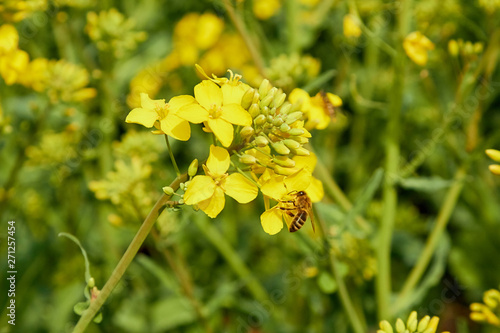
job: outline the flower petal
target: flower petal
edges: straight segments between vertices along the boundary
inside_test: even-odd
[[[233,126],[228,122],[220,118],[215,119],[208,119],[208,125],[217,138],[222,144],[225,147],[229,147],[233,140]]]
[[[225,193],[233,198],[240,203],[247,203],[255,199],[258,193],[258,187],[242,175],[238,173],[235,173],[228,176],[225,181],[224,185]]]
[[[252,123],[252,119],[250,115],[241,105],[235,104],[230,104],[228,105],[224,105],[222,108],[221,118],[233,124],[237,125],[246,126],[250,126]]]
[[[168,114],[165,118],[160,120],[160,127],[163,132],[177,140],[186,141],[190,138],[190,126],[188,122],[174,114]]]
[[[287,189],[284,184],[284,176],[281,176],[273,175],[271,179],[263,184],[261,188],[261,192],[265,195],[277,201],[282,199],[287,193],[291,191],[292,190],[287,190]]]
[[[215,188],[216,186],[214,181],[211,177],[207,176],[200,175],[194,177],[190,183],[183,197],[185,204],[190,205],[196,204],[204,200],[208,199],[214,195]]]
[[[221,212],[225,205],[225,198],[223,190],[218,186],[215,187],[214,195],[209,199],[203,201],[198,204],[198,207],[206,213],[209,217],[214,218]]]
[[[170,111],[168,112],[176,114],[177,113],[179,109],[190,104],[196,103],[196,101],[193,96],[186,95],[182,95],[180,96],[176,96],[170,99],[168,103],[170,107]]]
[[[235,85],[231,83],[226,83],[221,86],[221,90],[223,95],[223,105],[233,104],[240,104],[242,98],[245,93],[250,87],[246,84],[239,82]]]
[[[265,232],[271,235],[277,234],[283,227],[282,214],[280,210],[276,206],[266,211],[260,217],[262,226]]]
[[[129,113],[125,121],[128,123],[135,123],[140,124],[146,127],[151,128],[155,122],[158,118],[158,116],[157,112],[151,109],[137,108],[136,108],[129,112]]]
[[[148,94],[144,93],[142,93],[140,94],[141,102],[141,107],[145,109],[155,110],[156,107],[161,107],[165,106],[165,101],[164,99],[154,100],[151,99]]]
[[[322,182],[318,179],[314,177],[312,177],[311,182],[309,186],[305,191],[311,200],[313,202],[317,202],[321,201],[324,196],[324,191]]]
[[[219,87],[214,83],[209,80],[203,80],[202,82],[195,86],[194,91],[195,97],[198,102],[202,106],[207,110],[210,110],[214,104],[218,109],[222,104],[222,92]]]
[[[212,145],[210,147],[210,152],[209,157],[206,163],[206,165],[211,173],[216,176],[221,176],[225,174],[229,167],[230,163],[230,158],[229,154],[226,149]]]
[[[209,114],[207,110],[198,104],[196,103],[192,103],[194,104],[189,104],[182,107],[176,112],[176,115],[192,123],[193,123],[197,124],[208,120],[209,116]]]
[[[302,169],[288,177],[286,177],[284,181],[286,189],[289,191],[287,192],[306,190],[309,186],[311,182],[312,178],[311,172],[305,169]]]

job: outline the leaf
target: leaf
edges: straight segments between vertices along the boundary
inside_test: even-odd
[[[57,235],[60,237],[65,237],[69,239],[79,246],[80,249],[84,258],[85,266],[85,279],[86,283],[88,283],[90,278],[91,278],[89,261],[88,258],[87,254],[85,250],[78,239],[74,236],[68,233],[62,232]]]
[[[323,86],[323,85],[329,81],[337,74],[336,70],[331,69],[325,72],[306,85],[306,86],[302,87],[302,89],[309,93],[310,93],[317,90]]]
[[[87,302],[79,302],[76,304],[75,304],[73,309],[76,314],[81,316],[84,311],[89,307],[90,303],[90,301],[85,301]]]
[[[156,332],[163,332],[184,325],[194,322],[197,320],[195,312],[188,300],[184,297],[172,297],[163,300],[153,305],[151,315],[153,331]]]
[[[446,180],[440,177],[435,176],[431,177],[412,177],[399,179],[399,184],[402,188],[409,189],[417,191],[426,192],[432,192],[447,188],[453,183],[453,180]]]

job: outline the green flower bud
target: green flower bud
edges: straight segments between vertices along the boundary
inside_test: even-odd
[[[93,288],[95,285],[95,279],[92,277],[90,277],[87,283],[87,285],[89,288]]]
[[[397,333],[404,333],[406,329],[405,325],[402,319],[398,318],[395,325]]]
[[[252,165],[256,163],[257,161],[255,156],[246,154],[244,154],[240,156],[239,159],[240,162],[245,164]]]
[[[277,112],[276,108],[274,107],[273,107],[269,110],[269,114],[275,116],[276,116]]]
[[[184,204],[184,200],[182,198],[178,200],[178,204],[180,205]]]
[[[295,161],[286,156],[276,156],[273,158],[273,162],[283,167],[289,168],[293,168],[295,165]]]
[[[296,149],[300,147],[300,145],[297,141],[289,139],[286,139],[282,141],[288,148],[292,149]]]
[[[273,142],[275,143],[271,143],[272,148],[280,155],[287,155],[290,153],[290,149],[286,147],[284,143],[282,142]]]
[[[259,95],[258,91],[255,90],[253,97],[252,104],[258,104],[260,100],[260,93]]]
[[[173,188],[169,187],[170,186],[166,186],[162,188],[162,189],[165,194],[169,196],[173,195],[174,191]]]
[[[255,89],[251,88],[249,88],[245,93],[242,98],[241,101],[241,105],[244,109],[248,109],[251,105],[253,101],[253,98],[255,93]]]
[[[281,107],[279,111],[281,115],[285,115],[289,113],[292,107],[292,106],[289,102],[285,102]]]
[[[412,311],[407,321],[407,328],[412,332],[414,332],[417,328],[418,323],[417,318],[417,313],[416,311]]]
[[[304,129],[300,128],[293,128],[288,131],[288,133],[292,136],[299,136],[304,134],[305,133]]]
[[[280,127],[280,131],[284,132],[285,133],[289,133],[287,132],[291,129],[290,127],[287,123],[283,123]]]
[[[180,189],[184,191],[188,188],[187,187],[184,183],[180,183],[179,186]]]
[[[260,108],[258,104],[255,103],[251,105],[248,111],[252,118],[253,118],[257,117],[260,113]]]
[[[498,150],[492,149],[488,149],[484,152],[486,152],[487,156],[494,160],[494,161],[499,162],[500,162],[500,151]]]
[[[294,112],[289,114],[286,118],[285,122],[290,125],[291,124],[298,120],[302,118],[303,114],[301,111],[296,111]]]
[[[198,169],[198,160],[196,159],[194,159],[191,163],[188,169],[188,174],[190,177],[194,177],[197,173]]]
[[[380,322],[380,328],[386,333],[393,333],[393,329],[389,322],[385,320],[384,320]]]
[[[284,122],[282,118],[281,117],[277,117],[273,119],[272,124],[277,127],[282,125]]]
[[[266,96],[269,91],[272,87],[269,81],[270,80],[264,79],[261,83],[258,91],[260,95],[262,98]]]
[[[439,318],[435,316],[431,318],[429,324],[428,322],[426,329],[422,332],[425,333],[434,333],[436,332],[439,321]]]
[[[250,126],[246,126],[242,128],[240,132],[240,136],[244,139],[251,137],[255,132],[255,130]]]
[[[277,93],[274,98],[270,105],[270,107],[275,107],[277,108],[281,106],[284,102],[286,98],[286,94],[284,93]]]
[[[310,152],[306,149],[302,147],[298,147],[300,148],[293,149],[293,153],[298,156],[309,156],[310,154]]]
[[[267,146],[269,142],[268,141],[264,136],[258,136],[254,141],[255,145],[259,146],[257,147],[262,147]]]
[[[258,116],[254,119],[254,123],[257,125],[261,125],[263,124],[267,121],[267,117],[264,115],[262,114]]]
[[[268,94],[267,96],[260,101],[259,105],[261,108],[264,107],[268,107],[270,103],[271,103],[274,98],[274,95],[272,94]]]
[[[275,172],[275,173],[286,176],[292,175],[292,174],[297,171],[295,169],[283,167],[279,165],[275,165],[274,164],[273,169]]]
[[[267,116],[270,114],[270,110],[269,107],[265,106],[263,107],[261,107],[261,114],[263,114]]]
[[[297,136],[290,136],[290,140],[291,139],[298,142],[298,143],[303,144],[308,143],[309,141],[309,139],[305,137]]]
[[[489,165],[489,168],[490,172],[491,172],[496,175],[500,175],[500,165],[496,164],[492,164],[494,165]]]
[[[430,321],[430,316],[426,315],[428,316],[423,317],[419,322],[417,328],[418,331],[420,332],[424,331],[427,327]]]

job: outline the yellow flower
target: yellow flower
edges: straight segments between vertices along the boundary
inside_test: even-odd
[[[314,182],[310,171],[305,168],[303,168],[290,176],[280,176],[267,169],[259,180],[263,183],[261,190],[264,195],[273,199],[280,203],[271,208],[266,210],[260,217],[262,226],[265,232],[271,235],[278,233],[283,227],[283,221],[284,219],[288,226],[291,221],[292,217],[287,214],[286,211],[281,209],[283,206],[281,202],[294,199],[290,194],[292,192],[305,191],[313,203],[319,201],[323,195],[319,192],[318,184]],[[322,184],[321,191],[323,191]]]
[[[324,98],[327,98],[332,107],[336,108],[342,106],[342,101],[339,96],[327,92],[325,97],[319,93],[312,97],[304,90],[297,88],[289,94],[289,101],[292,103],[298,103],[302,105],[301,110],[305,113],[307,120],[304,127],[308,130],[315,129],[325,129],[328,125],[333,115],[329,114],[329,106],[326,105]]]
[[[411,33],[404,39],[403,43],[403,47],[406,53],[410,59],[418,65],[423,66],[427,63],[428,57],[428,51],[434,49],[434,44],[425,36],[421,32],[417,31]]]
[[[230,156],[226,149],[211,145],[209,158],[204,166],[205,176],[201,175],[195,176],[189,184],[184,196],[184,204],[191,205],[197,204],[199,208],[205,212],[209,217],[214,218],[221,212],[225,204],[225,193],[240,203],[248,203],[256,198],[258,191],[258,187],[242,175],[238,173],[234,173],[230,175],[227,173],[230,163]]]
[[[348,14],[344,16],[343,23],[343,28],[344,36],[349,37],[354,37],[356,38],[360,36],[362,32],[360,26],[359,22],[355,16],[351,14]]]
[[[149,98],[148,94],[141,93],[141,108],[135,108],[129,113],[125,121],[128,123],[136,123],[144,126],[150,128],[158,122],[157,127],[164,133],[178,140],[187,141],[190,137],[190,127],[188,122],[178,116],[178,112],[181,107],[189,104],[194,103],[194,98],[186,95],[173,97],[167,104],[164,99],[157,100],[153,100]]]
[[[273,16],[278,12],[281,7],[281,4],[279,0],[254,0],[253,3],[253,12],[256,17],[261,20],[266,20]]]
[[[472,303],[470,306],[471,311],[470,318],[475,321],[480,322],[486,322],[492,325],[496,326],[500,326],[500,321],[499,317],[500,309],[500,291],[495,289],[491,289],[483,293],[483,300],[484,304],[480,303]]]
[[[29,63],[29,55],[25,51],[19,50],[14,51],[1,57],[0,58],[0,74],[4,80],[7,85],[11,85],[17,82],[19,78],[25,71]]]
[[[0,56],[7,54],[16,50],[18,46],[19,36],[17,31],[14,26],[9,24],[5,24],[0,27]]]
[[[233,128],[232,124],[236,125],[247,126],[251,125],[252,119],[248,112],[241,107],[241,99],[248,86],[239,82],[235,83],[230,81],[224,84],[220,87],[210,80],[204,80],[194,88],[195,99],[199,103],[195,103],[185,106],[179,110],[178,116],[190,122],[195,123],[205,122],[206,127],[215,134],[224,147],[228,147],[233,141]]]
[[[435,333],[440,319],[436,316],[432,317],[428,316],[424,316],[419,322],[416,311],[412,311],[410,314],[406,323],[400,318],[397,319],[395,326],[397,332],[402,332],[415,333],[422,332],[431,333]],[[377,330],[377,333],[393,333],[394,330],[390,323],[386,320],[382,320],[379,324],[380,330]],[[450,333],[448,332],[441,332],[444,333]]]

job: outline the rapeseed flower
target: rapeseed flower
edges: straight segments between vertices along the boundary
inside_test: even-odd
[[[360,26],[358,19],[353,15],[352,14],[348,14],[344,16],[343,21],[343,32],[345,37],[354,37],[356,38],[360,37],[362,32]]]
[[[179,109],[186,105],[194,103],[194,98],[186,95],[173,97],[167,104],[164,99],[154,100],[150,99],[148,95],[149,94],[141,93],[141,108],[134,108],[128,115],[125,121],[128,123],[136,123],[144,126],[150,128],[154,125],[162,132],[178,140],[187,141],[190,137],[191,132],[189,123],[178,116]]]
[[[418,65],[423,66],[427,63],[428,57],[428,51],[434,49],[434,44],[425,36],[419,31],[415,31],[406,36],[403,42],[403,47],[406,53],[410,59]]]
[[[324,95],[319,93],[312,97],[305,91],[299,88],[295,88],[289,95],[289,101],[292,103],[297,103],[301,105],[301,109],[305,114],[307,120],[304,127],[309,130],[314,129],[325,129],[334,115],[329,112],[330,107],[336,108],[342,106],[342,101],[339,96],[329,93],[324,93]],[[327,102],[331,105],[326,105]]]
[[[225,194],[230,196],[240,203],[247,203],[255,199],[258,193],[258,189],[256,185],[239,173],[227,174],[230,163],[230,156],[226,149],[211,145],[209,158],[203,168],[206,174],[195,176],[189,183],[183,198],[186,205],[196,205],[210,217],[214,218],[221,212],[225,205]]]
[[[500,327],[500,291],[495,289],[491,289],[485,292],[484,291],[483,300],[484,304],[482,303],[472,303],[470,306],[471,311],[470,318],[475,321],[480,322],[486,322],[492,325]]]
[[[233,125],[249,126],[252,122],[252,118],[246,110],[241,107],[241,99],[248,86],[238,81],[230,80],[220,86],[210,80],[204,80],[194,88],[194,93],[197,103],[193,103],[185,106],[179,111],[178,116],[192,123],[199,123],[204,122],[205,126],[214,134],[224,147],[229,147],[233,140]]]
[[[491,149],[487,149],[485,152],[490,158],[497,162],[500,162],[500,152],[499,150]],[[489,165],[489,169],[492,173],[496,175],[500,175],[500,165],[498,164],[491,164],[493,165]]]
[[[252,9],[253,9],[254,16],[261,20],[266,20],[273,16],[277,14],[281,7],[282,6],[280,1],[278,0],[254,0],[253,3]]]
[[[416,311],[412,311],[409,316],[406,325],[402,319],[398,318],[396,322],[395,327],[397,332],[414,333],[435,333],[439,322],[439,317],[435,316],[431,318],[430,316],[425,316],[418,322]],[[394,329],[388,321],[384,320],[379,323],[380,328],[376,333],[393,333]],[[441,332],[444,333],[450,333],[448,332]]]

